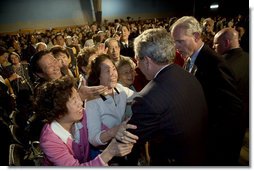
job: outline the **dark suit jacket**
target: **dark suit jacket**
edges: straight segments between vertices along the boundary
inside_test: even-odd
[[[121,41],[120,44],[120,54],[126,56],[133,58],[135,57],[135,55],[133,47],[133,42],[129,40],[128,43],[128,47],[125,47]]]
[[[231,68],[233,71],[236,78],[238,91],[240,94],[242,98],[244,106],[244,113],[247,114],[246,119],[247,122],[249,120],[248,116],[249,112],[249,54],[242,50],[244,49],[240,48],[236,48],[229,51],[225,54],[223,55],[227,63]]]
[[[148,83],[134,100],[132,107],[133,114],[129,122],[129,123],[137,125],[137,130],[129,130],[133,133],[139,136],[138,144],[149,140],[150,146],[151,165],[202,165],[204,161],[205,150],[204,148],[206,137],[205,139],[207,120],[207,107],[204,95],[200,84],[196,78],[175,64],[172,64],[163,69],[157,76],[157,77]]]
[[[233,155],[232,153],[236,148],[232,143],[239,140],[240,122],[242,115],[242,102],[237,91],[237,86],[235,78],[233,73],[229,66],[226,64],[225,60],[206,45],[204,45],[200,51],[195,62],[195,64],[197,67],[196,77],[202,85],[207,100],[209,115],[208,113],[209,129],[209,158],[210,156],[209,162],[213,165],[231,165],[230,161]]]

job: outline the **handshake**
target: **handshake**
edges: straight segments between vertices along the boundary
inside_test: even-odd
[[[127,124],[128,120],[125,121],[119,125],[118,131],[116,132],[115,136],[111,141],[107,147],[102,153],[101,156],[104,161],[107,162],[113,158],[111,157],[118,156],[124,156],[130,153],[131,152],[134,145],[137,142],[138,138],[139,137],[127,131],[126,129],[134,129],[138,128],[136,126],[131,124]]]

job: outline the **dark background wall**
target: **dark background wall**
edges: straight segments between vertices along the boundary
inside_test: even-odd
[[[0,0],[0,32],[12,32],[17,31],[20,29],[37,29],[78,25],[89,23],[93,22],[95,20],[93,8],[91,0]],[[101,0],[102,16],[102,20],[106,19],[110,21],[121,18],[125,19],[129,16],[135,19],[139,18],[170,17],[174,16],[179,17],[185,15],[193,15],[197,17],[219,15],[234,16],[240,13],[248,15],[249,13],[249,4],[248,0],[242,0],[237,3],[232,3],[235,1],[229,0]],[[211,11],[209,8],[210,4],[215,1],[221,4],[219,10]]]
[[[201,16],[213,16],[220,15],[230,17],[238,15],[238,14],[247,15],[249,14],[249,1],[247,0],[234,0],[236,1],[230,0],[196,0],[196,15],[200,17]],[[218,10],[211,10],[209,9],[210,5],[211,4],[213,3],[216,2],[220,4],[220,6]]]
[[[183,6],[183,3],[178,2],[182,0],[127,0],[102,0],[102,15],[103,19],[111,20],[117,17],[120,18],[126,19],[127,16],[137,19],[139,17],[144,18],[165,17],[179,16],[186,15],[192,15],[193,13],[193,0],[185,0]]]

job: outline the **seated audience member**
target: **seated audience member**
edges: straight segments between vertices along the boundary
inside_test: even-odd
[[[60,46],[54,46],[54,47],[50,49],[50,50],[55,58],[58,60],[61,70],[61,71],[64,75],[68,75],[74,77],[78,77],[79,73],[78,70],[78,66],[77,68],[76,66],[74,71],[73,68],[70,67],[71,59],[70,55],[69,54],[66,49],[65,49]]]
[[[85,47],[85,49],[84,47],[78,55],[77,58],[77,63],[79,70],[80,74],[82,74],[84,78],[86,78],[87,79],[89,71],[89,66],[91,65],[91,61],[95,59],[97,56],[96,48],[92,47]]]
[[[36,44],[36,52],[38,52],[42,50],[46,50],[47,48],[47,44],[43,42],[39,42],[37,43]]]
[[[114,138],[119,128],[124,124],[123,122],[125,118],[124,116],[126,104],[127,102],[132,100],[135,95],[135,92],[128,88],[123,86],[117,82],[118,76],[116,68],[114,64],[110,59],[108,55],[104,54],[98,56],[92,63],[91,67],[91,71],[87,80],[88,86],[95,86],[102,85],[108,88],[106,91],[98,96],[99,98],[87,101],[86,106],[87,118],[89,141],[94,147],[100,147],[105,145]]]
[[[36,111],[38,115],[43,115],[46,121],[40,136],[40,145],[44,155],[44,160],[43,164],[49,166],[55,165],[56,166],[107,166],[107,163],[115,156],[124,156],[131,152],[134,141],[126,143],[118,143],[114,138],[102,153],[92,160],[89,159],[90,148],[88,140],[87,123],[86,113],[83,107],[83,102],[81,99],[77,90],[77,85],[75,80],[71,77],[66,76],[46,83],[40,87],[40,91],[36,98]],[[135,129],[136,127],[132,125],[126,125],[126,128],[130,128]],[[129,134],[125,133],[125,139],[127,139]],[[132,135],[132,138],[137,139],[137,137]]]
[[[38,52],[33,56],[30,62],[31,69],[33,73],[34,74],[38,76],[39,80],[39,85],[37,85],[37,87],[43,83],[49,81],[57,79],[61,77],[62,77],[62,75],[59,63],[58,62],[53,56],[51,52],[47,50],[43,50],[45,51]],[[90,87],[86,86],[86,82],[84,79],[81,88],[80,86],[79,92],[82,99],[84,100],[93,96],[99,94],[103,93],[106,89],[106,87],[102,86],[98,86]]]
[[[118,82],[124,86],[125,87],[127,87],[136,92],[136,90],[133,84],[134,82],[135,77],[136,73],[135,71],[136,67],[133,63],[128,60],[122,59],[118,64],[116,67],[117,67],[118,75]],[[125,116],[126,118],[130,117],[132,113],[131,108],[131,102],[126,104]]]
[[[129,25],[125,24],[124,24],[117,26],[117,32],[120,33],[120,42],[119,40],[120,46],[120,54],[126,56],[133,58],[134,58],[135,54],[134,53],[133,46],[133,42],[130,40],[129,39],[130,32]]]
[[[30,64],[32,72],[38,77],[38,79],[35,86],[34,95],[36,98],[37,90],[43,83],[55,80],[61,78],[62,76],[61,70],[58,62],[53,56],[51,52],[47,50],[42,50],[44,51],[37,52],[31,59]],[[83,101],[94,96],[94,95],[103,93],[103,92],[107,89],[103,86],[90,87],[86,86],[86,82],[85,79],[84,79],[79,90],[80,95]],[[41,128],[43,124],[43,122],[42,124],[43,118],[39,118],[35,117],[34,119],[35,119],[33,123],[31,124],[36,127],[35,128],[30,130],[32,135],[31,136],[35,138],[34,139],[38,140]]]
[[[130,57],[124,56],[120,54],[120,49],[119,42],[114,38],[108,38],[105,42],[105,47],[108,48],[107,53],[110,57],[111,60],[117,65],[123,59],[129,60],[130,62],[135,64]],[[141,71],[137,68],[136,71],[137,74],[136,75],[134,82],[135,87],[137,91],[140,91],[148,82]]]
[[[213,46],[213,39],[215,34],[214,29],[214,20],[211,19],[211,18],[207,18],[203,21],[202,36],[201,34],[203,42],[206,43],[211,49]]]
[[[16,97],[17,108],[24,118],[26,120],[32,113],[32,106],[33,88],[32,83],[30,79],[29,67],[29,63],[21,63],[20,61],[20,57],[16,52],[12,52],[11,54],[10,52],[10,60],[12,64],[13,69],[15,72],[15,73],[19,75],[19,78],[14,81],[12,81],[12,87],[15,93]]]
[[[118,73],[118,82],[124,86],[129,88],[133,90],[134,91],[136,91],[134,85],[133,87],[133,83],[135,78],[135,73],[136,65],[132,62],[128,61],[130,60],[123,59],[117,64],[119,65],[116,65]]]
[[[0,47],[0,74],[3,78],[5,80],[5,84],[6,84],[9,90],[9,93],[14,97],[15,97],[15,93],[13,89],[11,84],[20,77],[19,75],[15,73],[11,64],[8,60],[9,56],[9,52],[3,47]]]
[[[58,45],[65,49],[66,49],[67,53],[68,52],[70,59],[71,57],[71,62],[69,66],[69,69],[70,67],[72,71],[76,71],[76,66],[77,68],[76,61],[76,57],[74,53],[73,49],[67,46],[66,47],[66,43],[64,37],[61,33],[57,33],[55,37],[56,41],[56,45]],[[77,72],[76,74],[78,75]]]
[[[105,47],[108,48],[107,53],[112,61],[117,65],[118,62],[119,64],[120,60],[124,59],[129,60],[134,63],[130,57],[124,56],[120,54],[120,49],[119,42],[114,38],[108,38],[105,42]]]
[[[0,74],[0,120],[1,120],[8,125],[11,124],[10,115],[12,111],[16,110],[16,101],[14,97],[10,92],[8,86],[6,84],[6,79],[4,79]]]

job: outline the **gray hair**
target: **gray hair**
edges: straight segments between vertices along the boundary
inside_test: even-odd
[[[117,42],[119,47],[120,47],[119,42],[118,43],[117,39],[113,38],[107,38],[104,43],[106,48],[109,47],[110,42],[112,41],[116,41]]]
[[[144,57],[148,57],[152,59],[155,63],[160,64],[173,63],[173,61],[175,57],[176,52],[175,47],[175,45],[171,36],[165,29],[157,28],[155,29],[149,29],[145,31],[134,40],[134,48],[135,54],[138,58],[143,59]]]
[[[201,34],[202,32],[202,28],[199,22],[192,16],[186,16],[182,17],[175,22],[171,27],[171,32],[173,32],[173,30],[177,27],[178,27],[182,28],[186,30],[186,34],[189,35],[191,35],[196,32]]]

